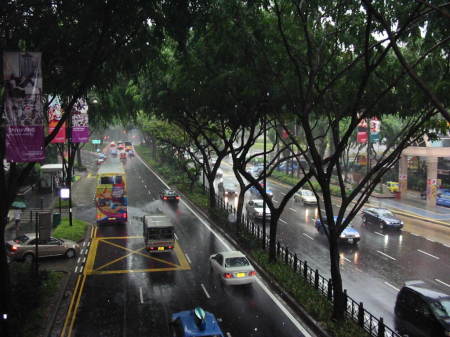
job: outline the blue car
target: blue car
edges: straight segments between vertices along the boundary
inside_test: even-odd
[[[447,192],[443,193],[438,193],[436,199],[436,204],[442,206],[450,207],[450,194]]]
[[[251,194],[257,196],[259,199],[260,195],[260,194],[258,190],[255,186],[251,186],[249,190]],[[273,191],[268,188],[267,187],[266,192],[267,196],[270,198],[274,197],[273,196]]]
[[[359,242],[360,238],[360,236],[359,232],[350,225],[348,225],[342,232],[339,238],[340,241],[346,243],[355,245]],[[319,217],[315,221],[315,226],[319,233],[324,234],[329,231],[328,230],[327,221],[326,217],[324,217],[324,223],[323,225]],[[336,223],[337,219],[337,216],[334,216],[334,220]]]
[[[215,317],[212,313],[206,311],[199,307],[197,308],[172,314],[171,326],[172,330],[171,336],[182,337],[195,337],[199,336],[206,337],[225,337]]]

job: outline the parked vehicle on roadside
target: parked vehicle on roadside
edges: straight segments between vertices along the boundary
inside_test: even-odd
[[[62,255],[68,258],[72,258],[79,254],[80,250],[80,246],[74,241],[51,237],[47,239],[38,239],[38,254],[39,258]],[[7,254],[11,260],[24,260],[31,263],[35,258],[36,254],[36,233],[27,233],[17,237],[13,240],[9,241],[6,244]]]
[[[387,182],[386,183],[387,188],[390,192],[394,193],[395,192],[399,192],[399,183],[394,181],[389,181]]]
[[[227,285],[241,285],[253,283],[256,279],[256,271],[245,256],[245,255],[238,251],[224,251],[210,256],[210,266],[212,271],[218,275],[221,282]]]
[[[450,193],[438,193],[436,197],[436,205],[448,207],[450,207]]]
[[[362,211],[362,217],[363,223],[368,224],[373,224],[377,226],[381,229],[395,229],[400,230],[403,226],[403,222],[394,215],[390,210],[383,208],[367,208]]]
[[[450,336],[450,295],[441,292],[430,288],[422,281],[407,281],[398,293],[395,306],[395,318],[397,330],[402,334],[408,334],[408,336],[429,337],[446,337]]]
[[[348,225],[342,232],[340,235],[339,240],[342,242],[355,245],[359,242],[360,238],[360,236],[359,232],[350,225]],[[325,217],[322,219],[324,220],[324,224],[322,224],[322,222],[319,217],[315,221],[315,226],[318,231],[320,234],[324,234],[328,233],[328,229],[327,218]],[[338,216],[334,216],[334,221],[336,221]]]

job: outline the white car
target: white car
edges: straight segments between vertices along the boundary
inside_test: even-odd
[[[298,202],[301,201],[304,205],[308,204],[309,205],[317,205],[317,199],[315,195],[312,191],[304,189],[300,189],[294,196],[294,202]]]
[[[213,272],[219,275],[220,280],[227,285],[241,285],[253,283],[256,279],[256,271],[245,256],[245,255],[238,251],[225,251],[210,256],[209,260],[210,262],[210,266]]]
[[[256,219],[261,220],[263,217],[263,200],[261,199],[253,199],[255,200],[251,200],[246,204],[246,208],[247,216],[252,219]],[[266,203],[265,211],[266,215],[266,219],[270,219],[271,218],[271,214],[270,209]]]

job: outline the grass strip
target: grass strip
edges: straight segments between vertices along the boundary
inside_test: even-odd
[[[78,242],[84,238],[87,226],[90,225],[86,222],[73,217],[72,222],[72,226],[69,225],[69,217],[62,217],[60,225],[55,228],[52,235],[57,238],[67,239]]]

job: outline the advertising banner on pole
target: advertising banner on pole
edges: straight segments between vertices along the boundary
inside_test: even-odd
[[[3,52],[3,70],[5,85],[5,95],[4,108],[6,123],[6,159],[11,162],[30,162],[41,161],[45,158],[44,153],[44,137],[42,93],[41,52]]]
[[[72,143],[85,143],[89,142],[88,114],[88,107],[87,103],[84,99],[80,98],[74,105],[72,111]]]
[[[55,97],[51,104],[49,105],[48,112],[48,120],[49,122],[48,133],[51,134],[63,116],[63,112],[59,98]],[[60,128],[56,136],[52,139],[51,143],[64,143],[66,136],[66,122]]]

